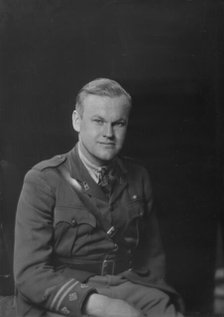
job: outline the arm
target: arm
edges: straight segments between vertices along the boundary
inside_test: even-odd
[[[33,169],[26,175],[17,210],[15,236],[14,271],[16,287],[25,299],[29,302],[43,308],[44,310],[48,310],[69,316],[81,316],[81,309],[86,297],[95,290],[88,286],[82,284],[73,278],[66,277],[59,272],[55,271],[52,261],[52,256],[54,251],[53,240],[54,231],[53,228],[53,210],[55,202],[55,196],[51,186],[44,176],[44,171],[35,170]]]
[[[161,280],[165,277],[165,255],[162,244],[158,222],[156,214],[156,210],[152,192],[152,187],[147,171],[143,168],[142,178],[142,182],[143,201],[142,208],[144,208],[143,217],[139,223],[139,244],[137,248],[135,253],[134,260],[135,271],[144,277],[144,279],[148,279],[149,281],[154,282]],[[148,276],[143,273],[145,272],[149,272]]]

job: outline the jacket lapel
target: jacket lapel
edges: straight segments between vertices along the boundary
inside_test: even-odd
[[[96,198],[104,201],[108,201],[106,196],[100,187],[96,183],[89,174],[89,173],[80,159],[78,153],[78,149],[77,144],[68,154],[68,168],[70,172],[71,177],[79,181],[82,186],[83,190],[88,196],[92,196]],[[127,171],[121,160],[117,157],[114,163],[116,167],[116,172],[117,178],[113,187],[112,196],[111,194],[110,201],[111,203],[117,199],[126,187],[128,183],[126,175]]]
[[[78,154],[78,150],[77,145],[68,153],[68,167],[71,174],[71,177],[75,179],[80,182],[81,186],[82,184],[83,192],[85,193],[89,196],[93,196],[99,199],[106,201],[107,199],[101,188],[99,187],[89,174],[89,173],[80,159]]]

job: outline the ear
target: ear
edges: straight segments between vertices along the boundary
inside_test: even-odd
[[[73,128],[76,132],[80,132],[80,129],[81,119],[80,115],[75,109],[72,114],[72,122]]]

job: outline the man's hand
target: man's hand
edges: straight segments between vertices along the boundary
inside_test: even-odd
[[[110,298],[106,296],[98,294],[92,294],[88,299],[85,306],[84,313],[91,316],[96,317],[144,317],[144,315],[126,302],[122,300]]]

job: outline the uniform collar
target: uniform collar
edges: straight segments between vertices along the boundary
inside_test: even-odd
[[[78,142],[73,149],[69,152],[68,159],[68,163],[67,161],[69,172],[70,170],[71,177],[79,181],[83,188],[84,192],[90,196],[94,196],[102,200],[107,200],[102,190],[93,179],[90,174],[86,167],[79,156],[78,149]],[[116,168],[116,172],[118,179],[117,184],[114,189],[113,193],[111,197],[112,200],[116,199],[116,197],[120,195],[121,191],[126,187],[127,183],[126,174],[127,170],[120,158],[116,157],[113,162],[114,168]]]
[[[105,168],[109,170],[113,167],[110,165],[106,165],[98,166],[89,161],[87,157],[84,154],[82,150],[82,146],[80,142],[80,140],[77,145],[78,153],[80,159],[88,171],[90,175],[97,184],[99,183],[100,175],[103,169]]]
[[[79,182],[83,189],[83,192],[90,196],[93,196],[98,198],[102,200],[106,200],[105,195],[96,182],[90,175],[90,174],[86,167],[82,161],[79,156],[78,150],[78,146],[76,143],[76,146],[70,151],[69,155],[68,164],[68,168],[70,172],[71,177],[75,179]]]

